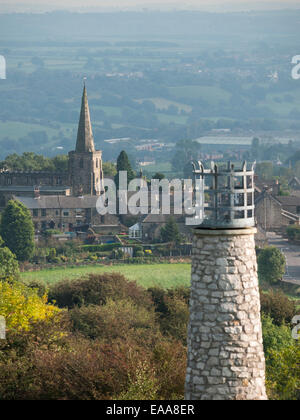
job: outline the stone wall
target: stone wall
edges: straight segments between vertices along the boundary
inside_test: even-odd
[[[255,228],[235,230],[209,230],[201,229],[195,230],[193,241],[192,276],[190,307],[190,318],[188,336],[188,361],[185,391],[185,398],[189,400],[259,400],[266,399],[265,384],[265,363],[263,350],[260,314],[260,300],[257,275],[257,267],[254,238]]]
[[[290,221],[290,220],[282,216],[282,206],[280,202],[279,202],[273,197],[269,194],[265,193],[262,197],[255,205],[255,215],[257,222],[264,230],[269,231],[280,230],[284,226],[288,226]]]
[[[25,172],[21,172],[2,171],[0,174],[0,185],[3,186],[54,186],[69,185],[69,177],[68,173],[43,172],[33,171]]]

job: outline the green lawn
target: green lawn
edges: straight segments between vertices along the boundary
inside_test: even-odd
[[[118,272],[123,274],[127,279],[136,281],[139,284],[146,288],[154,286],[158,286],[166,288],[170,288],[178,286],[189,286],[190,282],[190,264],[186,263],[180,264],[170,264],[128,265],[102,266],[98,265],[92,266],[86,266],[71,268],[45,270],[34,272],[28,272],[22,273],[22,279],[26,282],[39,280],[49,285],[64,279],[74,279],[92,273],[107,273]]]

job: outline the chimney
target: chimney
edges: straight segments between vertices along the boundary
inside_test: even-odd
[[[193,245],[191,294],[190,299],[190,317],[188,333],[188,357],[185,390],[185,400],[266,400],[265,379],[265,362],[263,349],[260,313],[260,299],[257,274],[257,266],[254,237],[256,230],[254,226],[254,166],[248,171],[246,162],[241,169],[237,169],[229,162],[227,168],[223,169],[212,163],[211,169],[207,169],[199,162],[199,170],[194,166],[194,176],[200,180],[202,195],[199,204],[202,209],[203,219],[201,225],[194,228]]]
[[[35,188],[34,186],[34,198],[36,199],[40,199],[40,189],[37,185]]]

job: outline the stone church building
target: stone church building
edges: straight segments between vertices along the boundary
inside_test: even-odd
[[[95,149],[86,88],[84,85],[75,151],[69,152],[69,164],[67,173],[39,172],[13,172],[9,170],[0,172],[0,209],[3,209],[10,199],[17,199],[30,209],[35,227],[36,232],[48,229],[60,229],[66,231],[70,231],[105,225],[111,225],[113,231],[119,223],[118,218],[113,216],[100,216],[96,209],[96,203],[99,196],[103,191],[102,152]]]

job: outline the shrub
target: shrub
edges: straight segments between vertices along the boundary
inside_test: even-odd
[[[125,299],[130,298],[134,302],[141,305],[146,305],[150,306],[151,301],[145,290],[134,282],[127,281],[124,276],[118,273],[113,273],[109,274],[106,273],[98,275],[92,274],[86,277],[80,278],[76,280],[65,280],[57,283],[49,289],[49,301],[55,301],[59,307],[62,307],[72,308],[76,306],[80,306],[92,304],[97,305],[104,305],[109,297],[114,300],[121,299]]]
[[[109,342],[117,339],[125,341],[131,338],[141,345],[146,345],[147,342],[151,343],[157,339],[158,329],[155,324],[155,320],[154,311],[138,305],[132,302],[130,298],[115,301],[108,299],[105,305],[101,306],[90,305],[86,307],[76,308],[70,311],[70,316],[72,323],[74,332],[78,331],[88,338],[94,339],[98,338]]]
[[[300,346],[297,342],[279,350],[270,350],[269,355],[269,360],[267,364],[266,372],[267,382],[266,380],[268,394],[270,399],[281,400],[300,400]]]
[[[278,326],[274,324],[271,317],[263,314],[262,317],[263,342],[266,359],[268,359],[269,352],[274,350],[279,351],[293,343],[293,339],[291,333],[291,329],[284,325]]]
[[[111,254],[110,257],[112,259],[123,259],[125,255],[123,251],[120,249],[114,249]]]
[[[37,292],[38,296],[42,298],[44,296],[48,293],[48,290],[45,284],[41,281],[35,280],[33,280],[28,283],[25,283],[28,288],[31,289],[35,290]]]
[[[188,305],[189,299],[189,288],[185,287],[180,287],[172,289],[166,290],[156,287],[148,289],[154,303],[155,309],[159,316],[158,318],[161,330],[164,335],[169,335],[185,344],[187,337],[187,327],[189,316],[189,309]]]
[[[59,313],[59,309],[52,305],[47,304],[47,296],[40,297],[36,290],[26,287],[24,284],[17,282],[10,283],[6,282],[0,282],[0,315],[5,317],[7,328],[17,330],[28,330],[32,322],[44,320],[49,320],[53,319],[55,315]]]
[[[266,247],[259,253],[258,260],[258,275],[260,280],[268,283],[275,284],[279,282],[282,278],[284,274],[285,270],[285,258],[278,248],[274,247]]]
[[[0,362],[1,379],[0,384],[0,398],[8,400],[95,400],[108,399],[128,389],[129,376],[134,376],[139,360],[143,361],[143,352],[133,344],[109,343],[108,345],[77,338],[69,341],[68,347],[55,351],[43,348],[34,350],[23,357],[15,360]]]
[[[165,300],[167,311],[166,315],[160,318],[160,324],[162,332],[165,336],[169,335],[180,341],[185,344],[187,340],[187,329],[189,317],[189,310],[188,306],[184,300],[178,297],[166,297]]]
[[[138,251],[135,253],[135,257],[144,257],[144,252],[142,251]]]
[[[267,293],[263,292],[260,293],[261,307],[262,312],[270,316],[273,320],[275,324],[279,326],[283,323],[291,323],[292,318],[296,315],[297,311],[295,302],[287,297],[282,291],[277,291],[271,290]]]
[[[119,243],[111,243],[113,244],[108,244],[90,245],[84,245],[79,248],[83,251],[90,252],[100,252],[111,251],[117,248],[119,248],[123,246]]]
[[[20,271],[19,270],[19,265],[15,255],[11,252],[9,248],[5,247],[1,247],[0,250],[0,281],[17,279],[19,276]]]
[[[289,240],[299,240],[300,238],[300,226],[298,225],[291,225],[286,228],[287,235]]]
[[[186,352],[186,347],[181,343],[175,340],[168,341],[166,340],[161,340],[156,344],[151,357],[151,361],[154,367],[159,386],[157,393],[159,399],[174,400],[184,399],[184,385],[185,381],[187,357]]]
[[[131,377],[129,374],[129,379],[128,390],[122,393],[114,399],[121,400],[157,400],[157,392],[159,387],[157,379],[155,375],[155,371],[151,368],[147,362],[139,362],[135,373],[135,377]]]

